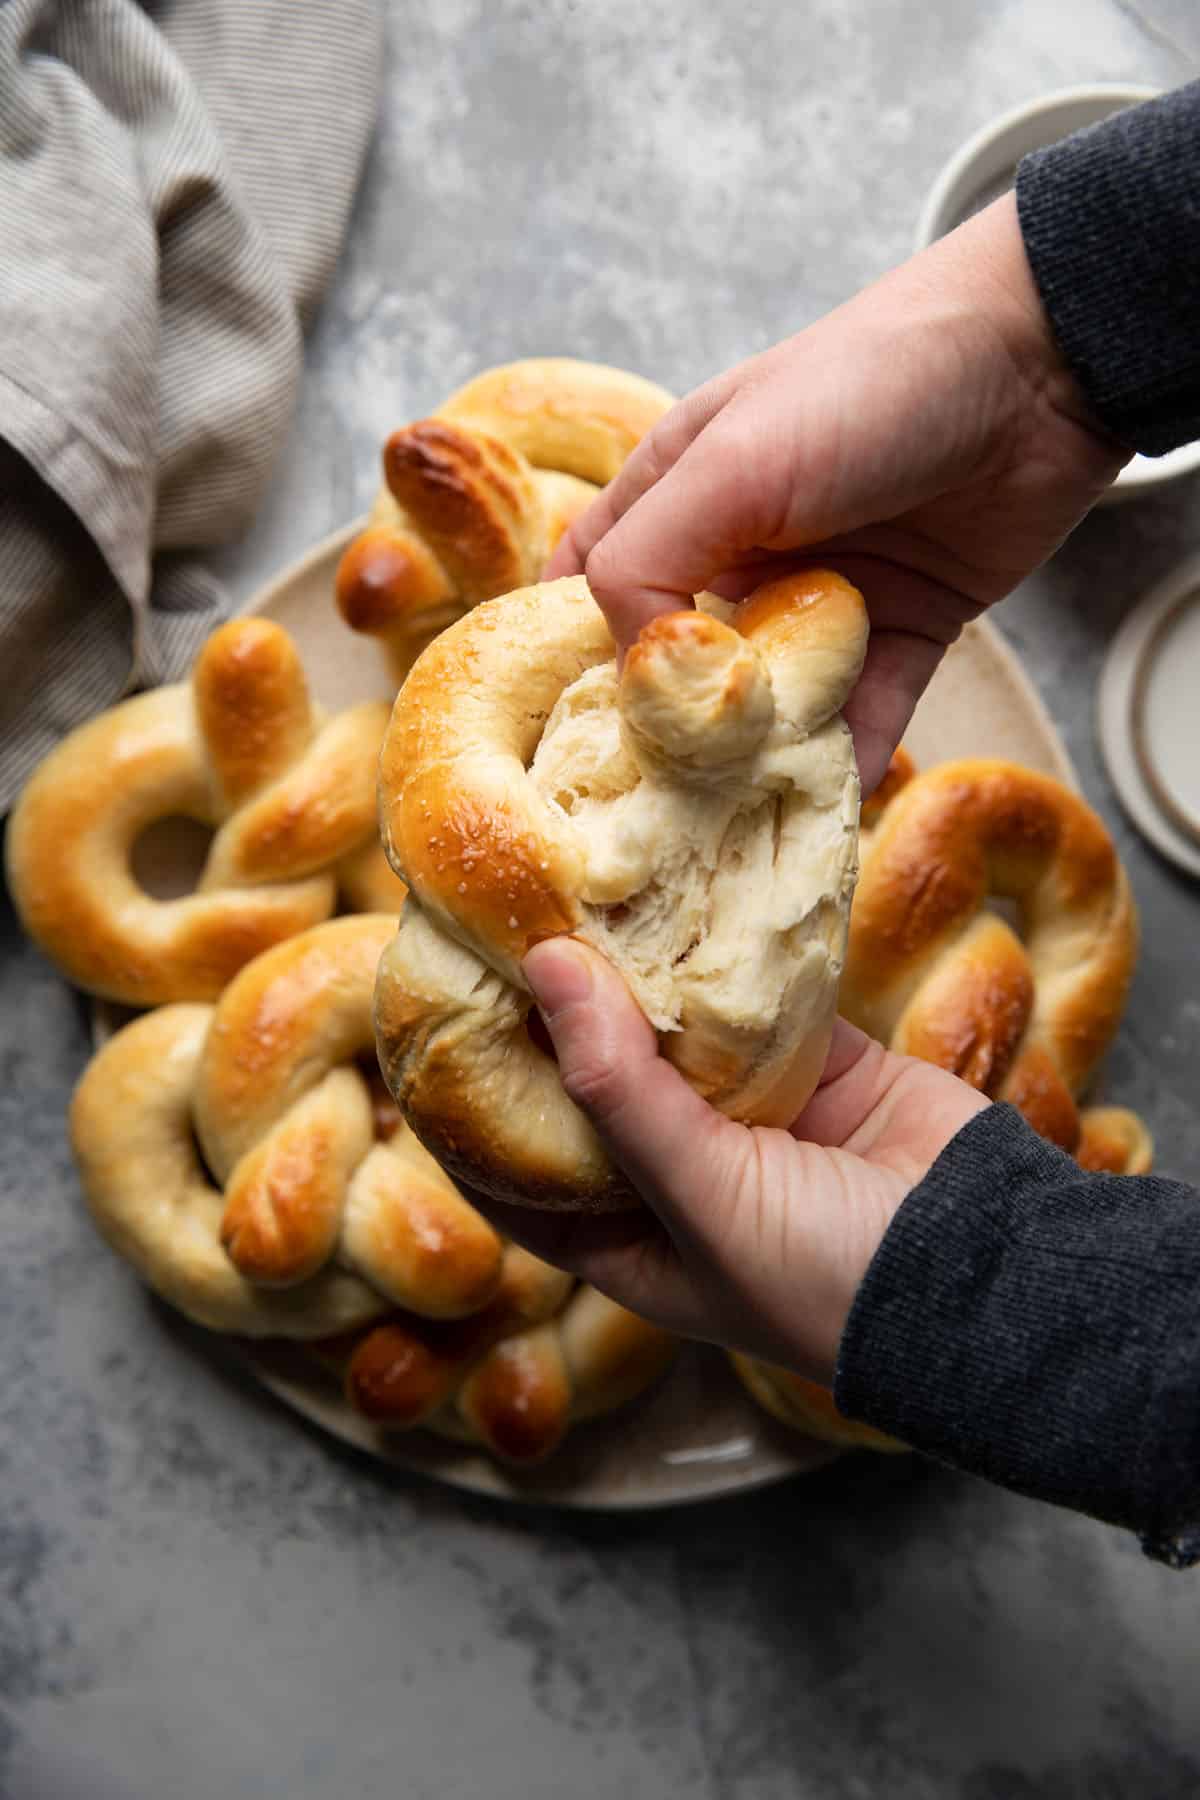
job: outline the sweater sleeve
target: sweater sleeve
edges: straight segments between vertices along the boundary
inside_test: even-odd
[[[840,1409],[955,1467],[1039,1499],[1070,1507],[1137,1531],[1148,1554],[1179,1568],[1200,1561],[1200,1195],[1180,1182],[1158,1177],[1117,1177],[1084,1172],[1065,1154],[1036,1135],[1013,1108],[997,1103],[964,1126],[899,1209],[859,1289],[840,1346],[834,1396]]]
[[[1058,344],[1097,416],[1119,440],[1146,454],[1160,454],[1200,436],[1200,80],[1137,106],[1022,159],[1017,173],[1017,205],[1027,255]]]

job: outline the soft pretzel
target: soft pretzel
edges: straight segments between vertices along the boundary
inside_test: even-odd
[[[891,1453],[906,1451],[906,1445],[866,1424],[847,1418],[835,1405],[830,1390],[791,1371],[738,1353],[733,1353],[730,1359],[736,1372],[753,1398],[778,1421],[806,1435],[847,1449],[862,1448]]]
[[[420,650],[444,627],[480,601],[534,582],[565,528],[616,473],[635,445],[672,403],[672,396],[647,381],[619,370],[567,359],[535,359],[487,371],[458,391],[432,416],[391,434],[382,453],[385,481],[365,528],[343,554],[336,578],[336,600],[348,625],[381,638],[398,681],[403,680]]]
[[[1153,1139],[1141,1118],[1129,1109],[1116,1106],[1091,1106],[1082,1109],[1079,1116],[1080,1132],[1074,1151],[1076,1161],[1085,1169],[1116,1174],[1138,1174],[1147,1172],[1152,1166],[1154,1150]]]
[[[533,1463],[547,1456],[561,1441],[569,1426],[606,1413],[636,1397],[664,1371],[676,1352],[677,1340],[512,1244],[506,1246],[501,1284],[491,1303],[474,1317],[450,1324],[399,1316],[372,1327],[366,1335],[323,1347],[343,1374],[348,1401],[362,1414],[388,1431],[425,1425],[443,1435],[480,1444],[508,1462]]]
[[[487,1304],[501,1278],[502,1243],[489,1225],[461,1198],[408,1129],[380,1142],[370,1087],[354,1061],[372,1048],[371,994],[378,955],[394,929],[392,916],[332,920],[266,952],[240,972],[216,1006],[173,1005],[150,1012],[118,1032],[96,1055],[79,1084],[71,1109],[71,1138],[88,1203],[101,1231],[163,1297],[205,1327],[251,1336],[324,1337],[374,1318],[396,1305],[438,1317],[456,1317]]]
[[[385,703],[368,702],[326,719],[311,701],[298,652],[285,631],[264,619],[241,617],[209,637],[188,681],[128,699],[70,734],[35,771],[10,818],[7,847],[8,877],[17,909],[28,932],[73,981],[92,992],[136,1006],[214,999],[237,970],[264,949],[330,916],[336,903],[335,863],[374,834],[376,760],[387,715]],[[216,829],[196,892],[179,899],[155,899],[140,886],[131,867],[135,842],[148,825],[181,814]]]
[[[395,918],[399,915],[407,890],[393,871],[377,837],[341,861],[337,868],[338,890],[343,911],[356,913],[391,913]]]
[[[1142,1173],[1152,1162],[1152,1142],[1138,1115],[1119,1107],[1076,1108],[1075,1099],[1116,1031],[1136,953],[1136,916],[1123,872],[1102,822],[1069,788],[1033,771],[994,760],[943,764],[918,777],[912,758],[900,748],[880,786],[861,811],[862,871],[852,913],[841,1010],[890,1046],[949,1068],[979,1089],[1015,1103],[1033,1126],[1073,1153],[1084,1167],[1119,1173]],[[840,1413],[827,1389],[772,1365],[734,1354],[733,1365],[752,1396],[782,1423],[844,1447],[902,1450],[896,1441]],[[1023,913],[1026,943],[984,905],[991,894],[1017,901]]]
[[[861,666],[867,632],[861,595],[839,576],[815,569],[765,586],[740,607],[671,614],[645,627],[618,677],[608,627],[581,577],[535,586],[480,605],[427,648],[398,697],[381,758],[381,813],[388,856],[411,890],[397,936],[381,960],[376,1009],[381,1068],[407,1119],[451,1174],[498,1198],[534,1205],[604,1210],[637,1203],[525,1026],[530,1000],[519,965],[529,947],[555,933],[575,933],[619,966],[673,1061],[712,1103],[745,1122],[788,1123],[814,1089],[827,1049],[854,873],[858,783],[849,735],[837,712]]]
[[[985,1093],[1015,1104],[1035,1129],[1091,1166],[1139,1173],[1149,1166],[1152,1146],[1140,1119],[1121,1108],[1104,1108],[1080,1115],[1076,1100],[1117,1031],[1136,957],[1138,921],[1126,878],[1103,823],[1077,794],[1046,775],[1002,761],[978,759],[941,764],[917,776],[904,767],[872,824],[864,820],[862,868],[852,914],[840,1003],[845,1015],[891,1047],[948,1068]],[[1022,937],[985,904],[991,895],[1017,902],[1023,921]]]

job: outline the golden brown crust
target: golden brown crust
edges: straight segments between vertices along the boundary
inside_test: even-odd
[[[537,941],[571,930],[578,921],[578,909],[570,900],[562,851],[534,807],[517,804],[494,783],[492,794],[482,794],[438,768],[409,781],[401,831],[391,842],[409,886],[418,888],[447,920],[470,923],[473,932],[485,934],[515,965]],[[434,830],[415,822],[426,819],[437,822]]]
[[[333,867],[347,852],[372,840],[375,821],[378,752],[390,713],[385,701],[355,704],[327,722],[309,751],[262,793],[248,800],[217,832],[200,885],[205,891],[245,883],[283,882]]]
[[[548,936],[572,930],[578,921],[579,858],[568,832],[524,775],[546,720],[566,681],[612,655],[612,638],[582,578],[525,589],[485,603],[428,647],[397,698],[380,759],[380,813],[385,847],[394,867],[431,913],[466,941],[498,946],[513,977],[526,950]]]
[[[1001,919],[993,915],[979,914],[960,939],[954,956],[936,965],[917,995],[916,1003],[901,1018],[892,1036],[892,1048],[949,1070],[980,1091],[995,1093],[1008,1073],[1029,1023],[1034,1004],[1034,979],[1024,948]]]
[[[415,615],[426,614],[447,603],[452,595],[451,585],[430,549],[410,532],[393,523],[372,524],[354,538],[341,557],[335,577],[335,597],[340,612],[351,629],[364,634],[385,636],[394,631],[406,629]]]
[[[694,610],[683,610],[659,616],[645,625],[625,657],[618,690],[623,724],[646,754],[702,772],[746,760],[759,749],[773,725],[777,711],[766,664],[737,631],[716,618]]]
[[[673,402],[664,391],[621,371],[564,359],[536,359],[487,372],[470,383],[434,415],[392,434],[384,449],[385,488],[373,507],[371,522],[343,554],[336,581],[337,604],[350,627],[380,637],[398,681],[403,681],[416,658],[437,633],[478,602],[537,580],[563,532],[611,478],[641,437]]]
[[[227,988],[215,1013],[197,1080],[194,1104],[204,1146],[219,1174],[257,1142],[304,1090],[298,1083],[314,1084],[317,1069],[347,1062],[371,1046],[370,1001],[379,957],[394,932],[394,921],[386,915],[340,918],[279,945],[255,960]]]
[[[486,1305],[502,1279],[502,1244],[491,1226],[460,1196],[406,1127],[378,1132],[378,1104],[356,1063],[372,1042],[371,1000],[377,956],[395,928],[392,917],[356,916],[329,922],[262,955],[237,976],[216,1008],[167,1008],[134,1022],[105,1045],[84,1076],[72,1112],[73,1142],[89,1201],[103,1231],[165,1297],[204,1325],[251,1335],[322,1336],[400,1305],[435,1318],[455,1318]],[[208,1167],[200,1167],[192,1132]]]
[[[794,654],[809,659],[815,653],[825,653],[845,662],[849,672],[830,684],[828,692],[849,691],[861,665],[867,640],[865,603],[861,592],[837,572],[815,565],[771,580],[758,587],[736,611],[732,623],[739,634],[757,643],[764,654]]]
[[[217,779],[230,802],[234,804],[283,772],[297,759],[313,735],[314,721],[306,678],[296,646],[281,627],[263,618],[234,619],[211,634],[198,655],[192,677],[197,718]]]
[[[338,890],[344,910],[358,913],[389,913],[398,916],[407,892],[406,886],[394,873],[379,842],[374,840],[338,863],[337,872]]]
[[[325,721],[311,705],[295,648],[279,627],[258,619],[238,619],[219,629],[200,653],[191,682],[130,698],[69,735],[34,772],[10,820],[6,852],[13,899],[27,931],[70,978],[89,991],[136,1006],[216,998],[233,974],[259,952],[328,917],[335,903],[334,863],[374,835],[374,771],[387,708],[372,702]],[[134,845],[147,826],[179,814],[217,829],[195,893],[174,900],[157,900],[142,888],[133,874]]]
[[[495,1234],[476,1211],[450,1190],[444,1173],[406,1126],[385,1136],[386,1148],[372,1149],[353,1175],[347,1190],[340,1235],[346,1259],[353,1266],[370,1270],[387,1269],[390,1294],[405,1297],[427,1317],[449,1320],[471,1314],[488,1303],[500,1278],[500,1251]],[[403,1183],[403,1207],[393,1204],[399,1166]]]
[[[208,1163],[226,1186],[220,1239],[235,1266],[255,1283],[284,1285],[306,1279],[323,1266],[337,1249],[387,1295],[429,1313],[455,1316],[480,1305],[499,1278],[500,1245],[493,1231],[450,1186],[407,1133],[393,1138],[384,1150],[372,1151],[374,1108],[369,1091],[353,1062],[373,1043],[372,1001],[376,964],[395,927],[390,915],[340,918],[270,951],[241,972],[218,1003],[195,1084],[192,1110]]]
[[[235,1268],[255,1285],[289,1287],[311,1278],[328,1262],[337,1242],[347,1181],[363,1150],[358,1132],[338,1133],[335,1122],[319,1116],[253,1148],[239,1162],[227,1186],[219,1239]],[[360,1114],[361,1136],[366,1137],[369,1115]]]
[[[375,1007],[377,1044],[384,1076],[414,1132],[450,1175],[472,1191],[538,1208],[561,1207],[566,1196],[574,1209],[598,1212],[628,1210],[641,1204],[636,1192],[609,1160],[591,1124],[565,1096],[554,1060],[528,1033],[529,996],[487,971],[470,953],[447,941],[415,908],[404,930],[389,943],[380,962]]]
[[[561,1317],[561,1335],[564,1354],[573,1385],[572,1415],[576,1420],[596,1417],[632,1400],[665,1371],[677,1353],[677,1340],[664,1330],[628,1311],[594,1288],[580,1284]]]
[[[853,874],[857,789],[848,734],[833,714],[862,663],[867,625],[861,597],[837,575],[806,569],[748,603],[744,632],[703,611],[681,611],[648,625],[616,677],[610,633],[582,577],[544,583],[480,605],[427,648],[398,696],[380,762],[384,847],[411,890],[397,939],[382,958],[375,1013],[382,1069],[410,1125],[455,1178],[501,1201],[602,1212],[639,1204],[580,1111],[566,1098],[553,1061],[529,1039],[522,957],[544,938],[573,931],[620,961],[620,941],[603,935],[644,898],[650,921],[628,963],[648,962],[642,999],[672,1061],[719,1108],[748,1123],[789,1124],[814,1089],[827,1048]],[[578,812],[595,798],[605,811],[590,836]],[[689,891],[683,927],[678,891]]]
[[[514,1463],[533,1463],[550,1454],[560,1444],[569,1423],[571,1399],[570,1382],[557,1331],[550,1325],[535,1328],[497,1344],[464,1381],[457,1397],[457,1411],[471,1434],[488,1445],[496,1456]]]
[[[730,1358],[735,1370],[754,1399],[780,1422],[809,1436],[849,1449],[863,1448],[885,1453],[902,1453],[908,1449],[906,1445],[868,1425],[847,1418],[836,1406],[829,1390],[788,1370],[735,1352]]]
[[[326,1347],[330,1361],[344,1370],[345,1394],[354,1408],[385,1430],[405,1430],[423,1424],[447,1435],[479,1443],[504,1460],[525,1466],[541,1461],[558,1446],[571,1424],[600,1416],[634,1399],[665,1371],[679,1346],[671,1336],[510,1244],[500,1290],[490,1305],[475,1317],[449,1325],[400,1316],[372,1327],[364,1336]]]
[[[917,772],[915,761],[903,746],[898,746],[893,754],[883,778],[871,795],[863,801],[860,817],[861,829],[865,832],[874,828],[886,808],[901,790],[913,779]]]
[[[545,534],[538,493],[528,463],[499,440],[431,418],[392,433],[383,449],[383,467],[389,490],[448,575],[451,585],[467,603],[525,584],[538,574],[545,549]]]
[[[381,1424],[403,1429],[423,1422],[448,1401],[465,1376],[496,1343],[550,1320],[562,1307],[575,1284],[570,1277],[535,1258],[515,1244],[505,1246],[499,1282],[489,1303],[470,1317],[450,1322],[397,1315],[372,1330],[352,1347],[345,1375],[347,1396],[356,1409]]]
[[[1049,777],[1004,761],[970,758],[907,777],[882,798],[867,846],[852,916],[841,1003],[848,1017],[892,1046],[954,1071],[983,1092],[1014,1104],[1041,1134],[1073,1153],[1080,1148],[1080,1120],[1076,1100],[1117,1029],[1136,957],[1138,924],[1127,881],[1103,823],[1078,795]],[[1024,919],[1023,942],[1002,918],[983,910],[993,895],[1017,902]],[[1129,1140],[1129,1157],[1146,1154]]]
[[[161,1297],[205,1328],[248,1336],[319,1338],[364,1324],[385,1311],[387,1300],[363,1280],[330,1264],[316,1279],[287,1289],[258,1289],[235,1268],[218,1242],[224,1196],[198,1158],[192,1127],[191,1091],[213,1011],[208,1006],[182,1005],[162,1007],[142,1016],[113,1036],[88,1065],[73,1097],[70,1114],[71,1143],[85,1195],[97,1227],[112,1246]]]
[[[1112,1106],[1097,1106],[1084,1109],[1080,1116],[1080,1134],[1075,1153],[1077,1160],[1084,1169],[1119,1174],[1141,1174],[1149,1171],[1153,1158],[1153,1141],[1142,1120],[1134,1113],[1124,1108]]]
[[[439,409],[441,417],[470,424],[502,440],[536,467],[562,471],[604,487],[613,479],[633,449],[673,404],[673,397],[655,384],[621,370],[568,358],[523,360],[486,371],[455,392]]]

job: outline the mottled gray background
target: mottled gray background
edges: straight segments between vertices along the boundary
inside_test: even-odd
[[[6,1795],[240,1800],[240,1796],[632,1800],[639,1795],[711,1800],[1174,1800],[1200,1793],[1200,1580],[1154,1568],[1120,1535],[911,1462],[848,1461],[819,1477],[693,1513],[597,1521],[496,1507],[379,1471],[218,1374],[98,1244],[81,1216],[62,1132],[63,1105],[86,1052],[81,1009],[5,918],[0,1143],[4,1486],[0,1518],[0,1790]],[[378,439],[482,365],[523,353],[572,352],[638,368],[679,389],[813,318],[906,253],[920,200],[946,154],[997,111],[1058,85],[1097,79],[1173,84],[1196,72],[1200,38],[1194,0],[815,0],[809,3],[392,3],[381,121],[341,273],[311,343],[309,380],[290,453],[254,537],[223,565],[239,595],[357,509],[373,491]],[[1108,1085],[1147,1114],[1165,1167],[1200,1173],[1198,897],[1125,827],[1092,746],[1092,697],[1104,647],[1129,603],[1200,538],[1200,487],[1191,482],[1164,499],[1097,516],[999,616],[1063,729],[1088,793],[1117,829],[1147,925],[1144,958]]]

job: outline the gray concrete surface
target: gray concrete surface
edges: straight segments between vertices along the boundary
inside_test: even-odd
[[[238,1800],[243,1796],[633,1800],[638,1795],[711,1800],[1178,1800],[1200,1793],[1198,1577],[1166,1574],[1116,1533],[918,1464],[848,1461],[817,1478],[693,1513],[615,1520],[547,1516],[479,1503],[369,1467],[216,1373],[96,1241],[80,1213],[61,1122],[86,1049],[80,1006],[19,938],[5,915],[0,1023],[0,1335],[3,1341],[0,1538],[0,1792],[14,1800],[56,1795]],[[1175,83],[1196,71],[1200,32],[1192,0],[929,0],[667,3],[393,3],[381,124],[341,273],[311,344],[309,379],[289,456],[255,534],[222,568],[240,594],[367,500],[382,432],[423,409],[478,366],[523,353],[569,351],[638,368],[679,389],[814,317],[905,253],[921,197],[944,155],[997,110],[1064,83],[1098,79]],[[1092,746],[1092,700],[1101,654],[1129,602],[1200,537],[1200,485],[1093,521],[1000,615],[1068,739],[1088,793],[1117,829],[1147,925],[1144,956],[1109,1084],[1151,1120],[1164,1168],[1200,1173],[1198,897],[1125,828]]]

